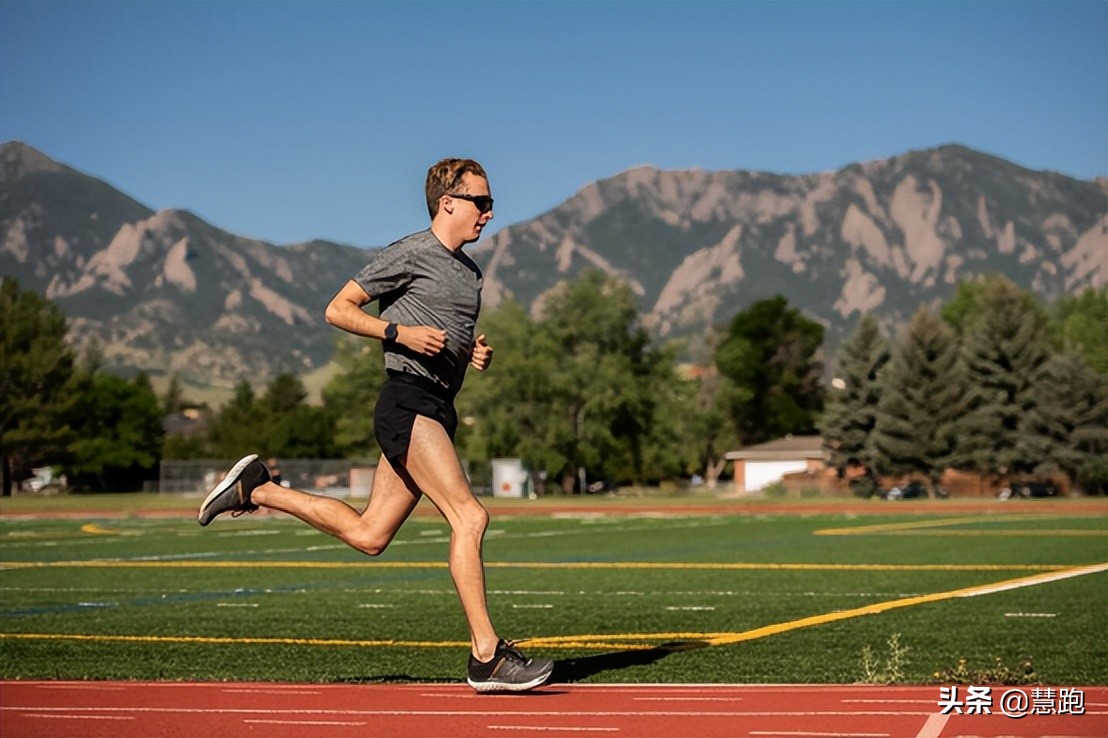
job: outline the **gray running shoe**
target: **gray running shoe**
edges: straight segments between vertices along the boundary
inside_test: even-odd
[[[250,493],[257,487],[270,480],[270,475],[264,464],[258,461],[256,454],[251,454],[239,460],[222,480],[203,501],[198,513],[198,521],[201,526],[206,526],[217,516],[225,512],[231,512],[236,516],[257,510],[258,506],[251,502]]]
[[[506,691],[517,692],[536,688],[548,680],[553,670],[553,661],[546,659],[532,659],[527,657],[510,642],[501,639],[498,643],[493,659],[488,662],[482,662],[470,655],[468,665],[468,684],[479,693]]]

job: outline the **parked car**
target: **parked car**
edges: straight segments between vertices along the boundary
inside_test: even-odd
[[[1060,495],[1060,491],[1057,485],[1052,482],[1032,481],[1026,481],[1022,482],[1015,482],[1011,486],[1003,488],[998,495],[999,499],[1006,500],[1013,497],[1027,498],[1036,497],[1055,497]]]
[[[890,500],[929,498],[931,495],[928,486],[923,482],[917,480],[913,480],[904,485],[895,486],[882,491],[882,495],[885,499]],[[937,487],[935,491],[937,497],[945,498],[948,497],[948,493],[943,487]]]

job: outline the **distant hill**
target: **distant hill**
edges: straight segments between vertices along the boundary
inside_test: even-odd
[[[68,316],[73,344],[80,350],[94,339],[100,342],[107,365],[123,370],[142,369],[154,374],[177,373],[192,383],[228,386],[242,379],[263,380],[282,370],[301,374],[327,362],[333,351],[334,329],[325,325],[322,315],[327,301],[369,258],[365,250],[322,241],[284,246],[243,238],[214,227],[185,210],[154,211],[103,182],[58,163],[23,143],[11,142],[0,147],[0,274],[16,277],[24,289],[33,290],[56,302]]]
[[[510,294],[534,312],[558,284],[593,266],[626,279],[638,296],[645,324],[659,339],[686,338],[688,358],[703,360],[709,332],[754,301],[779,293],[827,328],[831,349],[851,330],[862,312],[872,311],[890,328],[904,323],[921,303],[948,299],[958,281],[997,272],[1048,300],[1108,282],[1108,180],[1080,181],[1056,173],[1032,171],[962,146],[951,145],[819,174],[792,176],[743,171],[663,171],[643,166],[583,187],[575,196],[535,219],[511,225],[470,250],[485,272],[485,305],[492,306]],[[321,241],[285,246],[244,238],[213,227],[185,210],[154,211],[101,181],[59,163],[21,142],[0,145],[0,273],[55,301],[69,317],[72,341],[79,349],[96,339],[114,368],[179,374],[189,382],[226,387],[243,378],[262,382],[281,370],[304,374],[327,364],[336,331],[323,323],[323,308],[335,291],[371,257],[367,250]]]
[[[832,347],[851,330],[862,313],[872,310],[888,328],[905,323],[921,303],[935,303],[951,296],[957,282],[996,272],[1047,300],[1108,280],[1108,181],[1080,181],[1052,172],[1036,172],[961,146],[951,145],[818,174],[795,177],[748,171],[663,171],[644,166],[588,185],[563,204],[534,219],[505,228],[473,252],[484,271],[486,305],[510,295],[535,311],[554,286],[591,267],[626,278],[638,296],[645,322],[660,338],[685,337],[694,356],[704,345],[707,332],[753,302],[780,293],[827,328]]]

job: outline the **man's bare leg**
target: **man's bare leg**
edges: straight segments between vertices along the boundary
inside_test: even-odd
[[[352,507],[337,499],[306,493],[268,482],[251,491],[251,501],[257,505],[289,514],[371,556],[378,555],[385,550],[400,527],[414,509],[420,498],[419,491],[411,488],[382,456],[375,474],[372,494],[366,509],[360,514]]]
[[[454,446],[443,427],[435,421],[423,416],[415,416],[405,467],[417,486],[436,506],[450,525],[451,535],[449,554],[449,567],[470,631],[473,655],[482,662],[493,658],[499,638],[488,614],[482,547],[483,538],[488,525],[489,517],[487,510],[474,496],[464,475]]]

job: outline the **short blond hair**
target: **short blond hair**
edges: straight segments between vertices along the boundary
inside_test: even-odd
[[[440,161],[430,167],[427,174],[425,189],[428,211],[430,216],[433,220],[439,211],[439,201],[442,196],[456,191],[461,185],[464,175],[468,173],[487,179],[487,174],[481,165],[473,159],[449,158]]]

